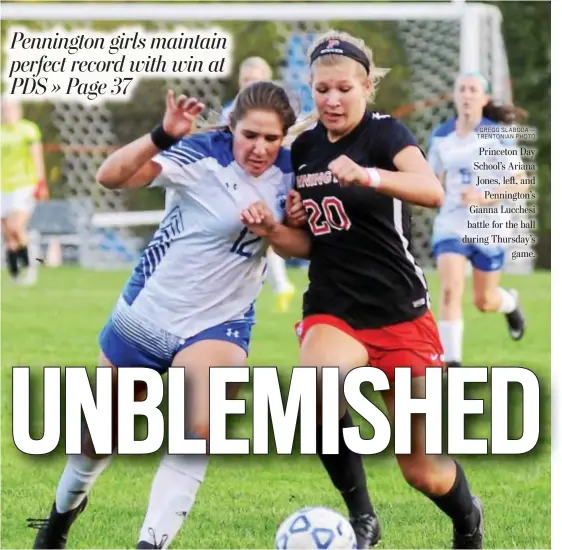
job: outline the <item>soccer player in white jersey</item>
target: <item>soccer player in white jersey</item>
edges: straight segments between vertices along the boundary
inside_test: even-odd
[[[277,309],[282,312],[287,311],[293,298],[295,293],[295,289],[288,276],[285,260],[280,256],[276,254],[271,246],[267,252],[267,279],[276,298]],[[239,90],[254,82],[261,81],[270,81],[273,75],[271,67],[266,60],[258,56],[245,58],[240,65],[238,76],[238,82]],[[224,103],[221,114],[221,124],[229,124],[229,118],[234,106],[234,100]]]
[[[495,214],[487,211],[487,207],[501,208],[501,204],[510,203],[502,199],[495,199],[508,191],[526,191],[520,180],[527,174],[516,167],[521,161],[518,154],[505,154],[507,148],[513,153],[518,149],[502,138],[484,139],[477,135],[486,127],[505,127],[526,115],[516,107],[495,105],[490,99],[488,82],[479,73],[466,73],[457,77],[454,94],[457,118],[448,120],[435,129],[431,138],[428,154],[430,164],[445,186],[445,202],[435,219],[432,242],[433,254],[436,259],[441,285],[441,294],[439,316],[439,329],[448,366],[457,367],[461,365],[463,332],[462,305],[467,260],[472,263],[473,293],[475,306],[482,312],[498,312],[506,316],[511,338],[517,340],[522,338],[525,328],[525,321],[519,305],[518,293],[514,289],[506,290],[499,286],[507,246],[494,243],[491,235],[504,234],[509,213]],[[502,221],[503,229],[492,228],[492,219]],[[494,194],[486,196],[486,190]],[[503,184],[512,178],[509,185]]]
[[[240,221],[241,212],[256,201],[265,201],[280,222],[284,217],[284,203],[293,183],[290,152],[281,145],[296,117],[285,90],[271,82],[256,82],[239,92],[228,130],[216,130],[189,136],[194,119],[205,107],[195,99],[182,96],[176,100],[172,91],[168,92],[166,109],[162,123],[152,131],[113,153],[98,170],[98,180],[103,186],[113,189],[131,189],[152,186],[174,190],[164,218],[125,286],[99,339],[101,352],[98,365],[112,366],[115,379],[119,368],[148,367],[164,374],[170,366],[185,367],[189,374],[190,396],[187,430],[197,438],[209,438],[209,366],[233,367],[245,365],[254,318],[254,304],[262,288],[268,242],[252,233]],[[194,503],[195,496],[206,472],[208,457],[164,454],[154,479],[145,520],[138,539],[138,548],[168,548]],[[86,432],[84,454],[69,457],[58,486],[50,517],[41,521],[34,548],[65,548],[71,524],[86,506],[88,490],[112,459],[95,455],[90,436]],[[136,399],[143,400],[145,388],[137,388]]]

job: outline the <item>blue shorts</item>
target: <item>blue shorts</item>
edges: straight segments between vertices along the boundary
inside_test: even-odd
[[[447,253],[459,254],[466,257],[476,269],[487,272],[498,271],[502,269],[505,263],[505,251],[495,248],[488,252],[485,248],[477,246],[473,244],[466,244],[459,238],[457,239],[446,239],[434,242],[432,249],[433,255],[436,260],[440,254]]]
[[[124,330],[112,316],[106,324],[99,336],[99,342],[100,348],[111,364],[118,368],[123,367],[142,367],[154,369],[163,375],[171,367],[174,357],[182,350],[199,341],[208,340],[218,340],[234,343],[243,349],[248,356],[252,324],[250,320],[240,320],[230,321],[207,329],[187,339],[180,338],[169,333],[158,334],[160,342],[149,342],[144,338],[133,338],[132,333],[138,334],[143,330]],[[127,329],[131,329],[130,325]]]

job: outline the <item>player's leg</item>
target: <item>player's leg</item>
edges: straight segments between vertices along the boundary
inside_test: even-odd
[[[462,312],[462,302],[465,283],[466,253],[464,245],[458,240],[447,240],[434,244],[433,251],[436,260],[440,284],[439,322],[438,323],[439,331],[444,350],[445,361],[449,367],[457,367],[461,365],[462,357],[463,332],[464,326]]]
[[[7,215],[9,224],[11,228],[16,247],[15,252],[17,256],[18,267],[21,271],[18,278],[18,282],[25,285],[32,285],[36,282],[37,274],[37,269],[35,264],[31,264],[29,256],[28,245],[28,235],[27,226],[30,218],[34,210],[36,202],[34,196],[35,187],[29,186],[15,191],[10,194],[10,210]]]
[[[520,340],[524,334],[526,322],[519,304],[519,296],[515,289],[506,290],[500,287],[501,272],[504,262],[504,251],[489,257],[482,252],[474,254],[473,263],[473,297],[476,307],[483,312],[496,312],[504,314],[507,321],[509,333],[513,340]]]
[[[87,504],[87,496],[92,486],[111,461],[112,455],[100,455],[96,454],[89,432],[85,427],[83,437],[83,454],[69,456],[56,490],[56,494],[49,518],[45,520],[31,521],[39,530],[33,548],[65,548],[70,528],[79,515],[83,512]],[[98,366],[112,367],[113,373],[113,394],[112,398],[113,420],[113,435],[114,447],[117,440],[117,370],[101,352]],[[142,384],[137,384],[135,388],[135,400],[141,400],[145,399],[146,387]]]
[[[15,232],[12,227],[9,217],[7,215],[1,219],[2,229],[2,233],[6,254],[6,263],[9,274],[13,281],[18,281],[19,270],[18,253],[18,243]],[[8,195],[4,194],[2,200]]]
[[[411,453],[407,455],[397,455],[397,460],[404,477],[409,484],[433,501],[453,521],[453,548],[482,548],[483,528],[482,506],[479,500],[472,496],[462,468],[457,462],[447,457],[426,454],[425,443],[426,426],[425,415],[413,415],[411,424],[412,444]],[[371,363],[379,367],[386,373],[391,383],[389,390],[382,394],[392,422],[395,416],[394,369],[398,366],[409,366],[412,370],[412,398],[426,398],[425,387],[425,376],[426,368],[431,366],[443,368],[443,362],[440,357],[443,351],[437,326],[430,312],[426,312],[423,316],[413,321],[388,327],[383,331],[370,331],[369,342],[377,348],[376,361],[371,351]]]
[[[167,548],[174,539],[194,504],[198,490],[204,479],[209,459],[208,455],[166,455],[162,458],[152,484],[146,515],[139,536],[137,548]],[[247,356],[244,348],[232,342],[216,340],[200,340],[181,350],[174,359],[173,366],[184,367],[186,371],[186,394],[188,398],[186,414],[186,436],[208,439],[210,418],[209,395],[211,366],[237,367],[245,365]],[[228,392],[229,398],[235,397],[238,387],[232,386]]]
[[[22,198],[21,209],[16,210],[10,214],[10,223],[12,227],[17,244],[16,252],[18,260],[18,264],[21,271],[21,283],[28,285],[32,285],[36,282],[37,276],[37,271],[35,264],[31,264],[29,254],[28,243],[29,245],[28,236],[27,225],[31,216],[32,208],[25,205]]]
[[[479,549],[483,548],[483,511],[481,501],[472,495],[467,479],[461,466],[457,461],[445,456],[427,455],[425,451],[425,434],[426,428],[425,415],[414,415],[411,423],[412,443],[411,455],[397,455],[397,461],[405,479],[410,485],[428,498],[442,511],[451,518],[453,525],[453,548]],[[413,379],[412,398],[425,398],[425,376]],[[384,392],[384,399],[391,419],[394,420],[394,385],[392,382],[390,391]]]
[[[274,252],[273,248],[269,247],[267,251],[267,278],[276,297],[277,304],[277,308],[283,312],[287,311],[295,292],[294,287],[288,277],[285,260]]]
[[[341,494],[347,506],[351,522],[357,537],[358,548],[367,548],[376,544],[381,539],[381,529],[368,492],[366,476],[361,455],[354,453],[346,446],[343,436],[343,429],[354,425],[344,399],[341,397],[340,405],[339,455],[322,454],[322,437],[321,414],[317,430],[317,453],[333,484]],[[351,329],[336,319],[326,315],[306,318],[299,326],[301,341],[299,366],[313,366],[317,368],[333,366],[339,367],[342,379],[346,373],[354,368],[366,365],[368,361],[367,349],[353,337]],[[321,411],[321,375],[319,371],[318,404]]]

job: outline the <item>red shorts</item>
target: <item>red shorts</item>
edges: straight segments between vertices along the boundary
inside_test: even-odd
[[[321,314],[311,315],[295,325],[300,344],[309,330],[313,325],[326,324],[339,329],[352,337],[365,346],[368,356],[368,364],[382,370],[390,381],[394,381],[394,369],[398,367],[411,367],[413,377],[425,376],[425,368],[430,367],[444,366],[444,353],[437,326],[431,312],[427,311],[424,315],[414,320],[376,329],[365,329],[355,330],[345,322],[331,315]]]

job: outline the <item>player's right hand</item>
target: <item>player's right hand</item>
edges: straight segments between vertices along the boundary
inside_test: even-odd
[[[258,201],[242,211],[240,218],[243,224],[257,236],[264,238],[269,236],[274,231],[278,224],[274,218],[272,213],[265,203]]]
[[[291,189],[287,196],[285,207],[285,214],[286,218],[285,220],[288,226],[295,228],[303,227],[307,221],[307,214],[302,202],[301,195],[295,190]]]
[[[179,139],[190,133],[194,128],[194,122],[197,116],[205,109],[205,105],[195,98],[188,98],[184,95],[179,96],[176,101],[173,90],[168,90],[166,101],[166,109],[163,120],[163,130],[170,135]]]

